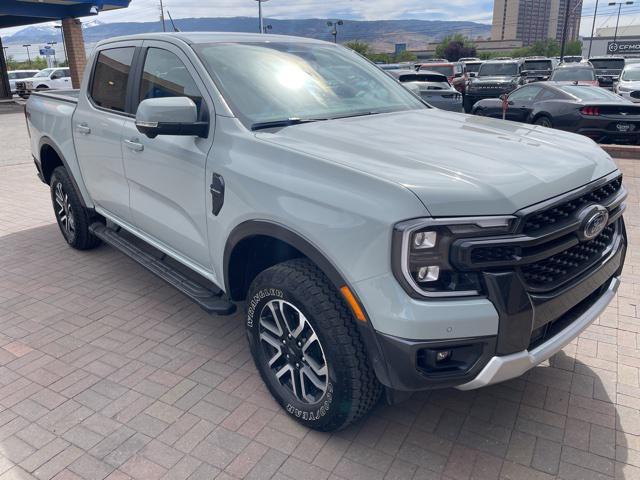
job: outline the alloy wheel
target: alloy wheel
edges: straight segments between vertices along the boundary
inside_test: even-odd
[[[259,318],[259,336],[261,345],[269,366],[278,383],[295,396],[298,401],[307,404],[317,403],[325,395],[328,384],[328,367],[325,354],[319,338],[308,320],[302,312],[291,303],[280,299],[274,299],[264,305]]]
[[[55,209],[58,220],[67,238],[71,238],[75,232],[75,219],[68,195],[64,190],[62,183],[58,182],[55,188]]]

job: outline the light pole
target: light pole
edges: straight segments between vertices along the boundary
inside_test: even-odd
[[[344,25],[343,24],[343,20],[337,20],[333,21],[328,21],[326,26],[333,27],[333,29],[331,33],[333,35],[334,39],[334,43],[337,43],[338,28],[336,27]]]
[[[570,7],[571,5],[569,0],[566,0],[565,5],[565,15],[561,43],[560,62],[562,63],[564,60],[565,51],[566,47],[568,31],[568,24],[571,17],[578,8],[582,6],[582,0],[578,0],[572,10]],[[575,32],[572,33],[575,35]]]
[[[258,2],[259,8],[259,32],[262,33],[266,33],[263,19],[262,4],[264,2],[269,1],[267,0],[254,0]]]
[[[28,60],[29,68],[33,67],[32,66],[30,55],[29,47],[33,46],[31,45],[33,44],[24,44],[26,45],[21,45],[27,50]]]
[[[634,1],[621,1],[619,2],[609,2],[608,4],[609,6],[613,6],[618,5],[619,7],[616,24],[614,36],[614,44],[617,40],[618,28],[622,5],[633,5]]]
[[[57,29],[60,29],[63,46],[64,55],[65,59],[67,62],[68,64],[68,58],[66,48],[66,44],[64,35],[63,26],[61,25],[57,25],[53,26]]]

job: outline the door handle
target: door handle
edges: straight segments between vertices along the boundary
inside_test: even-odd
[[[144,150],[144,145],[140,143],[137,139],[132,139],[134,140],[124,140],[124,144],[131,150],[140,152]]]
[[[91,133],[91,128],[86,124],[79,124],[77,125],[76,126],[76,132],[81,133],[79,134],[87,135]]]

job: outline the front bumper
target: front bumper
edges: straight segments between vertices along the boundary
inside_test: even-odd
[[[461,390],[472,390],[518,377],[537,365],[550,358],[561,350],[572,341],[594,321],[605,309],[615,296],[617,290],[620,284],[620,280],[614,277],[609,282],[604,293],[582,314],[556,335],[540,345],[532,349],[509,355],[492,357],[474,379],[457,387]]]

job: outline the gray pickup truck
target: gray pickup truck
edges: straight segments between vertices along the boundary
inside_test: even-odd
[[[468,390],[514,378],[558,352],[596,319],[615,295],[627,249],[623,214],[626,196],[621,174],[609,156],[589,139],[560,131],[442,111],[429,106],[371,63],[344,47],[314,40],[271,35],[178,33],[126,37],[102,42],[94,49],[80,91],[34,94],[27,103],[26,113],[35,163],[41,180],[50,186],[54,213],[65,241],[76,249],[89,249],[105,241],[161,277],[213,314],[231,314],[241,305],[251,353],[264,382],[285,411],[305,425],[324,431],[342,428],[365,414],[386,390],[388,400],[399,401],[410,391],[448,387]]]

